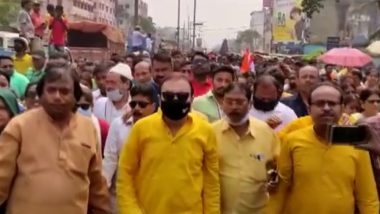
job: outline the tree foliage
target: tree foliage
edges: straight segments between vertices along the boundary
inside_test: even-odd
[[[0,26],[9,26],[13,24],[17,21],[18,10],[20,9],[20,4],[21,0],[1,0],[0,3]]]
[[[261,36],[258,32],[254,30],[249,29],[244,31],[238,32],[238,34],[236,40],[237,44],[241,45],[242,44],[248,44],[251,49],[253,49],[253,44],[255,39],[257,39],[261,38]]]
[[[139,20],[139,24],[144,31],[148,33],[154,33],[156,30],[155,26],[151,17],[146,18],[142,17],[140,17]]]
[[[324,1],[326,0],[303,0],[302,3],[303,12],[305,13],[307,17],[311,19],[314,14],[320,12],[320,10],[324,8]]]

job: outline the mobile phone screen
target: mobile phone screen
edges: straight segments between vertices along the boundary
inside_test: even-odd
[[[368,138],[367,128],[364,126],[332,126],[330,130],[330,142],[334,144],[351,144],[356,145],[366,143],[366,139]]]

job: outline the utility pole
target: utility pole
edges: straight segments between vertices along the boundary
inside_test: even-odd
[[[195,45],[196,33],[196,16],[197,4],[197,0],[194,0],[194,12],[193,16],[194,14],[193,21],[193,39],[192,43],[193,41],[192,45],[193,49],[195,49]]]
[[[182,50],[185,50],[185,46],[186,36],[186,24],[184,20],[183,25],[182,33],[183,31],[182,40]]]
[[[181,10],[180,12],[181,8],[181,0],[178,0],[178,13],[177,28],[177,46],[179,50],[180,48],[180,16],[181,14],[180,15]]]
[[[139,0],[134,0],[134,26],[137,27],[135,26],[139,25]]]

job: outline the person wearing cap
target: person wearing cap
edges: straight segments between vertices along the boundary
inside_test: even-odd
[[[15,54],[13,57],[14,62],[14,66],[15,70],[21,74],[25,75],[29,68],[33,66],[32,57],[27,52],[29,45],[29,44],[28,40],[22,37],[19,37],[14,40],[14,49],[16,53]]]
[[[29,80],[23,75],[15,71],[14,59],[12,57],[6,56],[1,56],[0,54],[0,71],[8,76],[10,80],[10,88],[15,91],[18,97],[21,98],[24,94],[26,88],[29,82]]]
[[[31,82],[37,82],[41,79],[44,74],[44,71],[46,63],[46,56],[44,51],[42,50],[37,50],[33,52],[32,52],[31,56],[32,56],[33,63],[33,67],[29,68],[25,75],[29,80]]]
[[[103,97],[96,100],[94,106],[94,114],[99,118],[104,119],[111,124],[114,119],[121,116],[130,109],[128,104],[129,100],[129,92],[133,79],[131,69],[127,64],[119,63],[111,68],[107,74],[106,81],[106,93],[107,97]]]
[[[18,15],[18,22],[20,34],[21,37],[24,37],[28,39],[33,39],[35,35],[35,30],[30,13],[31,10],[33,5],[31,0],[22,0],[21,3],[21,9]]]
[[[40,1],[36,0],[34,0],[33,3],[33,9],[31,14],[31,18],[35,28],[35,36],[41,39],[43,38],[46,27],[46,24],[43,16],[40,11],[41,7],[40,8],[41,4]]]

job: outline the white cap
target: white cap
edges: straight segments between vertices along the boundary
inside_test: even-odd
[[[109,72],[114,73],[116,73],[130,80],[133,80],[133,78],[132,74],[131,69],[127,64],[123,63],[118,63],[118,64],[111,68]]]

